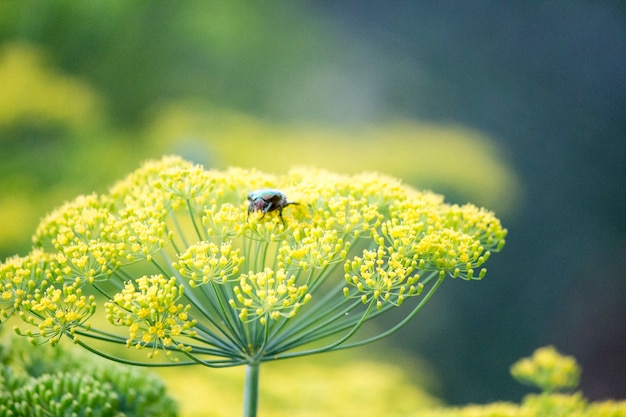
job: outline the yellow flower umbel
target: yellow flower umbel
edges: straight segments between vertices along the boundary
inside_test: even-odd
[[[250,372],[246,393],[245,415],[254,415],[258,364],[266,361],[362,345],[392,334],[414,317],[446,278],[481,279],[485,274],[484,265],[491,253],[503,248],[506,231],[492,212],[470,205],[448,205],[435,193],[417,191],[396,179],[372,173],[349,176],[311,169],[295,169],[280,177],[253,170],[231,169],[224,171],[207,170],[176,157],[167,157],[148,162],[102,195],[81,196],[44,217],[33,238],[35,248],[28,256],[9,258],[0,267],[0,317],[3,321],[15,312],[35,330],[17,328],[18,333],[27,335],[33,343],[54,342],[65,336],[93,352],[125,363],[163,365],[199,363],[213,368],[246,364]],[[402,309],[405,319],[375,337],[359,338],[359,330],[370,320],[392,309]],[[120,358],[106,349],[107,343],[136,347],[140,353]]]
[[[106,303],[107,316],[110,322],[129,328],[129,337],[126,342],[127,346],[133,345],[139,349],[149,345],[152,349],[147,356],[151,357],[158,354],[158,348],[164,348],[167,356],[171,356],[171,351],[166,350],[178,337],[183,335],[194,336],[196,332],[189,330],[195,326],[195,321],[189,319],[188,311],[191,305],[184,306],[177,302],[183,296],[184,286],[177,284],[177,280],[174,276],[168,279],[159,274],[149,277],[145,276],[137,279],[135,283],[129,281],[122,291],[114,296],[113,300]],[[186,349],[184,345],[180,344],[176,347],[182,350]]]
[[[552,346],[548,346],[537,349],[531,357],[521,359],[511,366],[511,373],[515,379],[523,383],[536,386],[544,392],[549,393],[557,391],[576,389],[579,383],[581,370],[575,358],[571,356],[566,356],[562,355]]]

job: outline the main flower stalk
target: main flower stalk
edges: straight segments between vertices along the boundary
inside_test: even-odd
[[[295,169],[280,177],[252,170],[232,169],[225,171],[206,170],[174,156],[149,162],[112,187],[107,194],[81,196],[47,215],[36,230],[33,249],[28,255],[11,257],[0,265],[0,320],[17,314],[26,324],[15,329],[35,344],[47,342],[55,344],[64,336],[97,354],[120,362],[150,366],[197,364],[213,367],[247,365],[246,415],[255,415],[260,362],[329,351],[365,344],[393,333],[414,317],[447,277],[473,280],[485,277],[484,265],[491,253],[502,249],[506,232],[494,214],[477,206],[446,204],[440,195],[418,191],[392,178],[376,174],[345,176],[319,170]],[[405,311],[405,318],[377,336],[359,339],[360,331],[372,319],[396,307]],[[129,355],[117,355],[113,345],[126,345]]]

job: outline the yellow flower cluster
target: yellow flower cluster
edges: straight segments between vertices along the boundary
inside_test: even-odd
[[[179,255],[179,261],[172,264],[183,277],[187,278],[191,287],[201,284],[205,284],[209,282],[213,282],[221,284],[225,283],[229,280],[236,279],[239,268],[244,259],[239,255],[240,249],[232,249],[232,245],[230,242],[219,245],[212,242],[201,241],[191,246],[183,253]]]
[[[212,190],[214,180],[209,172],[205,171],[201,166],[192,166],[183,168],[176,167],[163,171],[159,174],[159,180],[154,183],[156,188],[164,191],[170,195],[169,201],[171,201],[174,208],[180,208],[180,204],[186,201],[192,201],[202,204],[205,196]]]
[[[396,252],[390,252],[383,247],[379,247],[376,251],[365,250],[362,257],[356,257],[349,263],[345,263],[345,278],[348,284],[354,285],[357,289],[363,304],[376,301],[376,306],[379,310],[383,308],[383,302],[388,302],[400,306],[406,297],[420,294],[424,285],[418,282],[419,274],[412,274],[415,268],[416,263]],[[350,289],[345,286],[344,291],[345,297],[350,297]]]
[[[36,245],[43,246],[51,246],[58,250],[64,246],[75,241],[89,241],[111,232],[115,226],[115,219],[110,216],[110,212],[103,204],[103,199],[94,194],[84,196],[80,196],[73,201],[66,203],[46,216],[39,225],[33,238]]]
[[[336,230],[330,230],[319,227],[301,227],[297,226],[288,240],[283,240],[277,256],[279,267],[286,268],[292,270],[309,270],[313,268],[324,268],[333,263],[338,262],[346,258],[350,243],[341,238]]]
[[[20,316],[28,323],[38,328],[37,333],[30,330],[23,332],[17,327],[16,331],[20,334],[27,336],[32,343],[36,344],[40,340],[49,342],[54,345],[60,340],[63,335],[68,335],[76,341],[75,331],[81,327],[88,329],[90,325],[85,325],[86,321],[96,312],[96,303],[94,295],[85,296],[77,284],[60,287],[48,286],[45,291],[35,293],[34,296],[22,302]],[[27,315],[24,311],[30,311],[32,315]]]
[[[25,257],[15,256],[8,259],[0,265],[0,276],[2,279],[0,282],[0,323],[2,323],[13,314],[15,310],[20,310],[24,301],[32,299],[42,288],[46,288],[53,280],[53,277],[49,267],[52,256],[40,250],[35,250]]]
[[[369,203],[367,199],[363,198],[356,198],[354,195],[340,196],[331,197],[322,204],[317,204],[312,214],[312,219],[311,223],[326,230],[336,230],[340,236],[353,236],[357,239],[361,233],[371,231],[378,226],[383,216],[379,211],[378,207]]]
[[[295,276],[288,276],[284,270],[279,270],[275,272],[267,267],[265,270],[257,273],[241,274],[239,281],[239,285],[234,287],[234,291],[237,302],[230,300],[230,306],[240,310],[239,317],[244,322],[251,320],[259,319],[261,324],[265,325],[268,318],[276,320],[280,317],[293,317],[301,307],[311,299],[311,295],[307,293],[307,285],[295,286]],[[241,307],[237,306],[238,301]]]
[[[165,221],[159,213],[151,210],[147,210],[141,208],[133,210],[127,210],[121,223],[120,228],[115,236],[116,240],[123,242],[120,255],[128,262],[133,262],[145,259],[150,261],[153,255],[159,251],[170,242],[170,238]]]
[[[105,304],[108,319],[113,325],[125,326],[129,328],[129,336],[127,340],[127,346],[135,345],[138,349],[147,346],[152,348],[151,356],[158,354],[158,347],[168,348],[172,346],[174,339],[182,335],[189,336],[194,336],[196,332],[191,329],[195,326],[195,320],[190,319],[188,313],[191,306],[178,303],[184,293],[183,286],[178,284],[176,278],[166,278],[161,275],[139,277],[135,282],[128,282],[122,291],[114,296],[113,300]],[[186,350],[185,346],[179,343],[175,348]],[[167,350],[165,355],[170,356],[171,352]]]
[[[169,353],[183,348],[184,356],[208,365],[229,366],[251,360],[279,357],[282,352],[341,333],[333,349],[354,335],[364,322],[394,307],[407,304],[409,298],[429,299],[445,276],[479,279],[485,275],[484,265],[491,253],[503,248],[506,231],[492,212],[470,205],[448,205],[439,194],[417,191],[398,180],[374,173],[343,175],[307,168],[295,168],[282,177],[234,167],[225,171],[208,170],[176,157],[148,162],[101,195],[80,196],[44,217],[34,236],[35,250],[25,258],[10,258],[0,266],[1,314],[4,319],[17,310],[27,323],[47,322],[37,335],[52,340],[64,332],[73,338],[77,332],[93,339],[151,348],[151,355],[162,349]],[[109,328],[88,330],[84,320],[96,307],[82,296],[82,292],[104,296]],[[78,316],[62,317],[48,327],[51,305]],[[409,318],[417,312],[423,302],[407,309]],[[69,307],[45,301],[56,296]],[[247,200],[250,193],[258,199],[253,205]],[[126,327],[128,333],[120,335],[120,326]]]
[[[64,205],[46,216],[38,227],[33,239],[34,243],[39,247],[47,249],[52,248],[56,250],[52,267],[55,276],[67,279],[91,282],[108,279],[119,266],[119,258],[122,253],[123,244],[116,238],[116,234],[120,227],[120,223],[104,205],[103,199],[95,195],[79,196],[76,200]]]
[[[214,204],[204,209],[204,214],[202,218],[202,224],[210,238],[225,240],[233,240],[241,236],[246,225],[243,220],[243,213],[240,208],[230,203],[225,203],[221,205]]]
[[[373,239],[378,247],[374,250],[365,249],[363,254],[344,264],[346,282],[357,289],[356,294],[348,287],[344,288],[345,297],[360,297],[364,304],[375,300],[379,311],[385,302],[400,306],[406,297],[420,295],[424,284],[418,282],[421,275],[435,273],[442,279],[447,275],[469,279],[485,277],[486,269],[482,268],[475,275],[475,270],[483,265],[491,254],[485,247],[498,251],[503,246],[506,232],[492,213],[469,204],[464,206],[446,205],[435,194],[408,193],[401,199],[397,199],[389,206],[390,218],[382,223],[381,227],[375,231]]]
[[[419,268],[425,270],[438,270],[440,274],[449,273],[454,277],[458,277],[463,271],[468,279],[473,277],[474,268],[482,265],[488,256],[490,252],[484,252],[484,248],[480,245],[480,241],[469,235],[452,229],[442,229],[426,235],[422,238],[417,246],[417,250],[419,254]],[[485,271],[481,270],[479,278],[483,278]]]
[[[562,355],[552,346],[548,346],[537,349],[531,357],[521,359],[512,365],[511,372],[514,378],[523,383],[539,387],[544,392],[551,392],[563,390],[574,389],[578,386],[581,372],[579,365],[574,357]]]

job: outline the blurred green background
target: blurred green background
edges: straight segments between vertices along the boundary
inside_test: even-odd
[[[494,209],[510,232],[505,250],[490,260],[489,273],[483,283],[449,282],[412,324],[386,343],[428,362],[437,381],[435,395],[452,404],[519,399],[524,390],[508,376],[508,365],[546,343],[577,357],[584,370],[581,387],[589,399],[626,398],[626,116],[626,6],[618,1],[525,2],[470,1],[466,2],[281,1],[252,3],[243,1],[131,2],[123,0],[42,2],[25,0],[0,2],[0,258],[27,252],[38,220],[48,211],[79,194],[103,190],[145,160],[173,152],[212,169],[236,165],[280,173],[295,165],[311,165],[347,173],[375,170],[402,178],[405,182],[442,193],[452,202],[471,202]]]

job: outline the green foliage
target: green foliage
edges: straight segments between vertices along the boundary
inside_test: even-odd
[[[177,405],[166,393],[164,383],[154,374],[140,370],[117,365],[106,364],[93,358],[88,359],[81,353],[65,351],[57,347],[42,346],[36,349],[29,348],[20,340],[14,340],[10,349],[3,348],[2,367],[0,377],[0,416],[71,416],[84,417],[91,416],[140,417],[144,416],[157,417],[176,416]]]
[[[286,82],[303,73],[326,48],[326,41],[334,40],[307,17],[307,10],[296,2],[265,2],[262,7],[240,0],[226,2],[195,0],[183,2],[130,2],[123,0],[111,0],[93,3],[58,1],[41,4],[35,1],[26,0],[18,2],[0,2],[0,42],[23,38],[46,47],[65,71],[80,74],[100,91],[111,105],[110,111],[116,122],[128,126],[140,122],[146,110],[156,102],[179,95],[209,97],[224,105],[246,108],[258,108],[269,103],[267,98],[277,94],[277,89],[287,96],[288,88]]]

